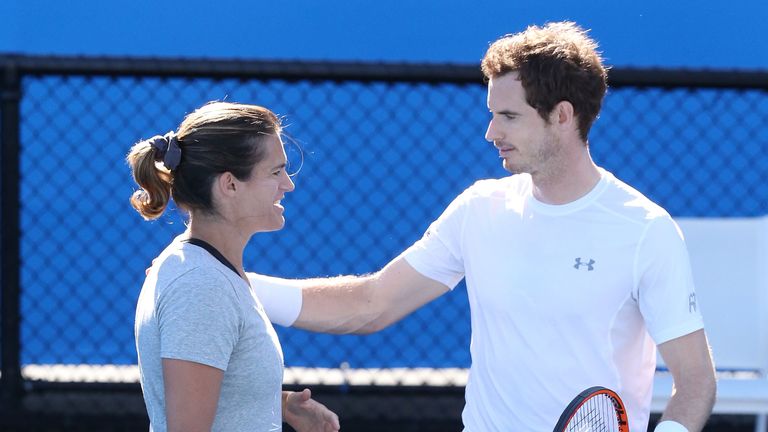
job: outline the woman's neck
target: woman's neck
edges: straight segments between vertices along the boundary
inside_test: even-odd
[[[238,271],[241,277],[247,280],[243,268],[243,253],[245,246],[249,240],[249,236],[244,235],[235,227],[225,221],[221,221],[213,218],[199,216],[190,218],[187,232],[189,237],[198,239],[204,241],[212,246],[222,254]]]

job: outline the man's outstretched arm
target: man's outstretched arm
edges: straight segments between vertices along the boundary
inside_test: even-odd
[[[314,331],[332,333],[355,333],[362,334],[376,332],[398,321],[410,313],[448,291],[448,286],[420,274],[403,257],[398,257],[377,273],[361,276],[345,276],[297,280],[287,280],[248,274],[249,278],[271,319],[278,315],[290,317],[281,319],[278,323]],[[298,308],[298,316],[292,323],[290,318]],[[276,296],[277,290],[286,290]]]

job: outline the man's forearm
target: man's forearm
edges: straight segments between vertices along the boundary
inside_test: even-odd
[[[376,290],[375,285],[376,275],[364,276],[342,276],[324,279],[310,279],[305,281],[302,290],[302,305],[301,312],[293,327],[330,333],[345,334],[350,333],[365,334],[380,330],[382,326],[378,324],[381,317],[386,309],[386,301],[376,297]]]
[[[450,287],[417,272],[402,256],[395,259],[378,272],[363,276],[341,276],[337,277],[299,280],[287,280],[271,278],[273,283],[264,283],[257,291],[257,296],[261,297],[259,290],[269,291],[275,285],[287,286],[294,294],[287,296],[274,296],[293,303],[293,309],[289,308],[296,317],[283,324],[314,331],[334,333],[353,333],[364,334],[378,331],[398,321],[418,308],[447,292]],[[265,303],[268,316],[272,319],[270,310],[278,306]],[[264,296],[270,297],[268,291]]]
[[[682,425],[690,432],[698,432],[702,430],[711,413],[715,401],[716,385],[714,378],[704,377],[694,385],[681,386],[677,386],[661,418],[661,422],[668,421],[673,421]]]
[[[655,430],[659,432],[685,432],[680,428],[684,427],[690,432],[696,432],[701,431],[711,412],[715,401],[716,389],[716,376],[711,353],[704,329],[700,329],[693,332],[665,342],[658,346],[660,353],[671,373],[674,381],[674,389],[670,400],[662,417],[662,421]]]
[[[348,276],[295,280],[277,278],[249,273],[248,277],[270,320],[274,323],[286,326],[291,326],[313,331],[332,333],[369,333],[376,330],[376,318],[381,315],[382,303],[375,303],[373,299],[372,276]]]

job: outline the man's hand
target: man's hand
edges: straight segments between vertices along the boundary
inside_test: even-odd
[[[310,389],[305,389],[300,392],[286,392],[284,411],[284,420],[298,432],[335,432],[340,430],[340,426],[338,416],[322,404],[312,399]]]

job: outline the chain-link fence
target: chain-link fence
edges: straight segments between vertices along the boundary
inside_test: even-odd
[[[477,179],[505,175],[494,150],[483,138],[489,116],[485,104],[485,87],[475,67],[306,64],[258,64],[215,62],[132,62],[128,60],[26,59],[28,66],[7,70],[3,110],[18,109],[18,229],[20,348],[18,355],[25,380],[135,382],[134,308],[147,266],[171,239],[184,230],[182,217],[173,211],[151,223],[143,222],[127,202],[135,186],[123,158],[133,142],[176,128],[183,116],[211,99],[260,104],[282,115],[293,145],[288,148],[290,165],[303,167],[295,177],[296,190],[284,199],[287,224],[281,232],[255,235],[245,252],[247,270],[290,277],[374,272],[417,239],[453,198]],[[681,72],[656,83],[642,82],[654,74],[615,70],[603,111],[591,134],[590,143],[594,160],[678,216],[715,217],[757,216],[768,213],[768,95],[764,75],[733,75],[731,85],[720,78],[690,86]],[[370,336],[331,336],[278,328],[290,383],[336,385],[463,385],[469,362],[470,323],[466,292],[463,285],[388,329]],[[13,221],[13,189],[4,175],[3,222]],[[10,230],[3,239],[3,260],[15,253]],[[3,123],[3,147],[15,140],[11,124]],[[6,297],[9,270],[4,264],[4,302],[9,308],[15,297]],[[18,107],[12,106],[15,81],[19,86]],[[14,154],[4,152],[3,169]],[[4,306],[4,324],[13,320]],[[4,373],[10,357],[4,348]],[[8,67],[20,59],[7,58]],[[691,81],[702,78],[690,72]]]

